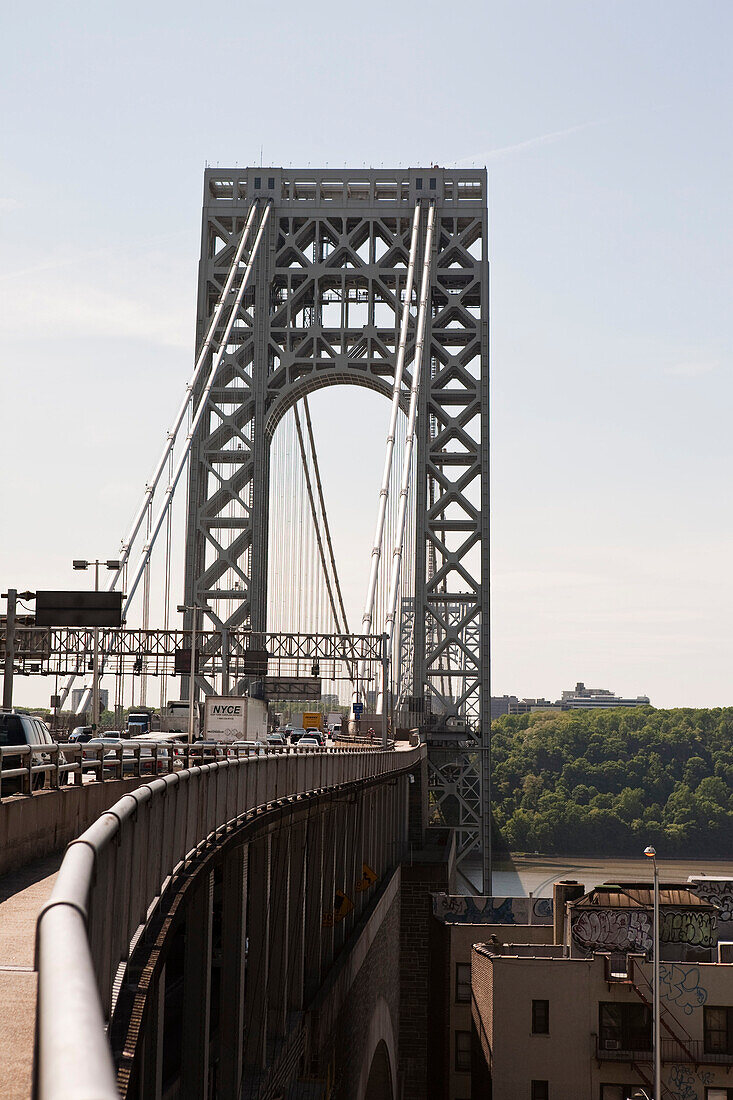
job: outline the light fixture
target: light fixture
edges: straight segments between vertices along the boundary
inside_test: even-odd
[[[89,562],[85,560],[73,560],[73,570],[85,570],[89,567]]]

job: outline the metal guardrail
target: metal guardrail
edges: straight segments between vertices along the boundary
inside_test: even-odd
[[[690,1039],[679,1040],[671,1038],[661,1038],[661,1057],[663,1063],[685,1063],[699,1065],[712,1065],[733,1066],[733,1050],[728,1052],[712,1052],[705,1049],[704,1040]],[[596,1036],[596,1057],[599,1061],[644,1062],[651,1062],[653,1055],[651,1040],[641,1049],[618,1047],[610,1047],[606,1044],[602,1044],[600,1038]]]
[[[36,966],[38,973],[37,1041],[37,1096],[44,1100],[118,1100],[114,1066],[104,1027],[113,1009],[113,988],[120,965],[128,959],[132,942],[154,914],[165,889],[195,854],[242,825],[247,815],[280,799],[407,771],[418,765],[426,750],[421,746],[401,750],[276,748],[258,753],[254,745],[252,752],[172,771],[126,794],[68,847],[51,896],[37,921]]]
[[[154,777],[222,758],[244,759],[252,755],[277,755],[323,751],[313,746],[274,746],[261,742],[233,745],[222,744],[218,750],[210,744],[190,744],[185,742],[151,741],[143,742],[123,739],[119,745],[96,745],[88,743],[36,743],[13,746],[0,746],[0,796],[17,793],[32,795],[42,789],[57,789],[69,784],[125,778]],[[367,743],[351,746],[351,748],[381,748],[381,745]],[[9,789],[11,779],[19,781],[20,791]],[[43,784],[34,783],[35,777],[43,777]],[[389,741],[386,748],[392,749],[395,742]]]

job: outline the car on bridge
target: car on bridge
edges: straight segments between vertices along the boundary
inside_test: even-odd
[[[128,777],[138,774],[137,755],[139,750],[140,766],[140,774],[145,775],[163,774],[169,771],[169,756],[168,747],[164,745],[156,745],[152,743],[143,744],[132,743],[117,736],[103,736],[86,742],[82,751],[84,770],[90,770],[95,767],[101,753],[102,769],[107,776],[114,775]]]
[[[302,727],[292,727],[289,731],[290,744],[297,744],[300,740],[306,734],[306,730]]]
[[[94,736],[94,728],[90,725],[82,725],[74,728],[71,732],[68,738],[68,742],[75,744],[89,742]]]
[[[309,733],[307,733],[302,737],[300,738],[297,744],[299,749],[310,749],[322,747],[322,743],[316,736]]]
[[[56,746],[48,728],[42,720],[27,713],[15,711],[0,711],[0,733],[1,765],[0,795],[4,796],[23,792],[27,784],[28,752],[12,752],[10,747],[33,746],[35,750],[31,754],[31,767],[50,767],[53,761],[52,751],[44,751],[45,745],[51,749]],[[48,785],[48,772],[39,771],[31,776],[32,790],[41,789]],[[5,776],[6,772],[24,769],[20,774]],[[63,753],[59,753],[59,763],[65,764],[66,760]]]

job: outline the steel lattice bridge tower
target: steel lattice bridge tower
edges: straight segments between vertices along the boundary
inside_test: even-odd
[[[400,668],[400,681],[411,686],[404,705],[428,738],[433,822],[457,828],[460,859],[483,857],[485,884],[490,863],[489,512],[489,458],[487,188],[486,171],[424,168],[405,170],[299,170],[263,168],[206,170],[197,316],[197,346],[226,344],[215,375],[193,387],[193,407],[205,402],[193,430],[189,474],[184,603],[205,609],[210,629],[267,631],[270,444],[280,419],[298,400],[328,385],[365,386],[391,399],[401,354],[400,406],[407,414],[413,389],[416,403],[414,474],[415,601],[403,601],[399,618],[400,654],[410,653],[410,666]],[[211,329],[217,306],[235,294],[233,323]],[[408,319],[400,321],[410,265],[423,277],[415,279]],[[426,290],[424,311],[418,308],[418,289]]]

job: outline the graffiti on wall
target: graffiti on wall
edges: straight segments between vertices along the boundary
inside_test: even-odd
[[[673,1065],[670,1070],[669,1075],[669,1081],[670,1093],[674,1100],[698,1100],[698,1094],[695,1079],[692,1072],[685,1066],[681,1065]]]
[[[688,881],[690,890],[703,899],[711,901],[716,907],[719,925],[733,925],[733,879],[691,877]],[[730,938],[732,929],[728,928],[725,932],[724,938]]]
[[[590,950],[601,950],[646,952],[651,948],[653,940],[652,931],[652,921],[650,916],[645,910],[581,910],[573,915],[571,925],[572,937],[580,947]]]
[[[571,928],[573,939],[578,946],[587,950],[606,950],[626,952],[649,952],[653,944],[652,915],[649,911],[624,909],[592,910],[582,909],[575,912],[572,918]],[[661,938],[663,943],[685,944],[691,947],[709,949],[717,943],[716,917],[714,913],[689,910],[665,909],[661,915]]]
[[[690,966],[660,963],[660,990],[662,997],[681,1010],[687,1015],[691,1015],[693,1009],[705,1004],[708,994],[706,988],[700,984],[700,969],[696,966]]]
[[[444,893],[437,893],[432,895],[433,901],[433,914],[440,921],[447,924],[483,924],[548,925],[553,923],[553,904],[551,899],[545,898],[532,899],[521,897],[498,898],[449,895]]]
[[[675,910],[665,909],[660,915],[662,941],[669,943],[682,943],[701,948],[712,948],[717,942],[716,914],[710,912],[687,910]]]
[[[699,1070],[695,1072],[686,1065],[675,1064],[670,1067],[668,1095],[674,1100],[698,1100],[699,1095],[697,1087],[698,1080],[704,1087],[712,1084],[713,1076],[710,1072]]]

